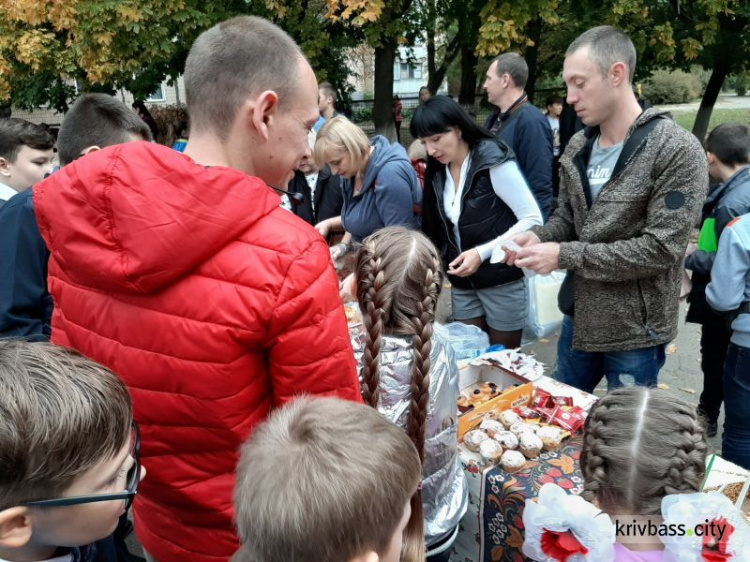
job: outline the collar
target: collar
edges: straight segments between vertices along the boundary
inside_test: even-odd
[[[509,107],[507,111],[499,113],[499,119],[501,122],[505,121],[523,105],[528,102],[528,97],[525,90],[520,97]]]
[[[0,183],[0,200],[4,201],[8,201],[11,197],[15,196],[19,192],[7,185]]]

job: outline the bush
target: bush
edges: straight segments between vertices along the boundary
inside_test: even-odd
[[[663,104],[674,104],[687,103],[700,96],[702,88],[700,79],[696,76],[682,71],[670,71],[660,70],[655,72],[649,79],[644,82],[643,91],[644,96],[652,103],[656,105]]]
[[[750,87],[750,75],[733,75],[728,77],[726,83],[730,90],[735,90],[738,96],[745,96],[747,92]]]
[[[353,106],[351,116],[351,121],[355,123],[360,123],[372,121],[372,107],[368,107],[361,105]]]

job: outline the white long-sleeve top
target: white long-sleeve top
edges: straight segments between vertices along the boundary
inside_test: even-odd
[[[494,192],[513,212],[517,219],[516,223],[504,233],[496,238],[476,247],[483,262],[491,256],[493,249],[496,245],[518,233],[528,230],[532,227],[543,223],[541,212],[525,179],[515,161],[507,161],[490,169],[490,177]],[[455,184],[448,165],[446,165],[446,176],[443,201],[446,216],[454,226],[454,235],[460,251],[464,251],[461,245],[458,223],[462,208],[462,194],[471,162],[471,152],[463,162],[460,172],[458,189]]]

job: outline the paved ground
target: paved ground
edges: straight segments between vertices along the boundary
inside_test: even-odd
[[[741,97],[734,95],[720,95],[713,109],[745,109],[750,108],[750,96],[746,97],[745,96]],[[700,105],[700,102],[693,102],[693,103],[669,105],[663,105],[657,106],[661,109],[673,112],[676,111],[694,111],[698,109]]]

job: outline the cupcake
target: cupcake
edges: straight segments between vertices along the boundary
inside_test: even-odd
[[[500,421],[504,424],[506,428],[510,428],[513,424],[521,422],[522,420],[520,416],[511,410],[504,410],[500,415]]]
[[[562,431],[558,428],[554,426],[543,426],[545,427],[540,427],[537,433],[543,444],[543,449],[546,451],[555,451],[560,447],[563,438]]]
[[[476,389],[470,394],[469,399],[470,403],[475,406],[479,405],[486,401],[486,398],[481,389]]]
[[[496,441],[492,439],[488,439],[481,442],[479,450],[482,457],[487,461],[496,464],[503,453],[502,446]]]
[[[472,409],[473,409],[473,405],[472,405],[467,397],[462,394],[457,400],[457,407],[460,413],[464,413]]]
[[[480,429],[485,432],[491,437],[493,437],[499,432],[504,432],[505,428],[501,422],[491,419],[486,419],[481,422]]]
[[[502,454],[500,463],[503,470],[508,473],[515,473],[522,469],[526,462],[526,459],[522,453],[512,450],[507,450]]]
[[[543,443],[540,437],[534,433],[527,432],[521,435],[519,439],[519,449],[528,459],[536,458],[542,449],[543,447]]]
[[[463,440],[466,447],[471,451],[478,452],[481,443],[490,438],[484,431],[478,430],[472,430],[467,432],[464,436]]]
[[[519,438],[515,434],[511,432],[506,430],[497,433],[492,437],[502,445],[504,449],[516,449],[519,444]]]

